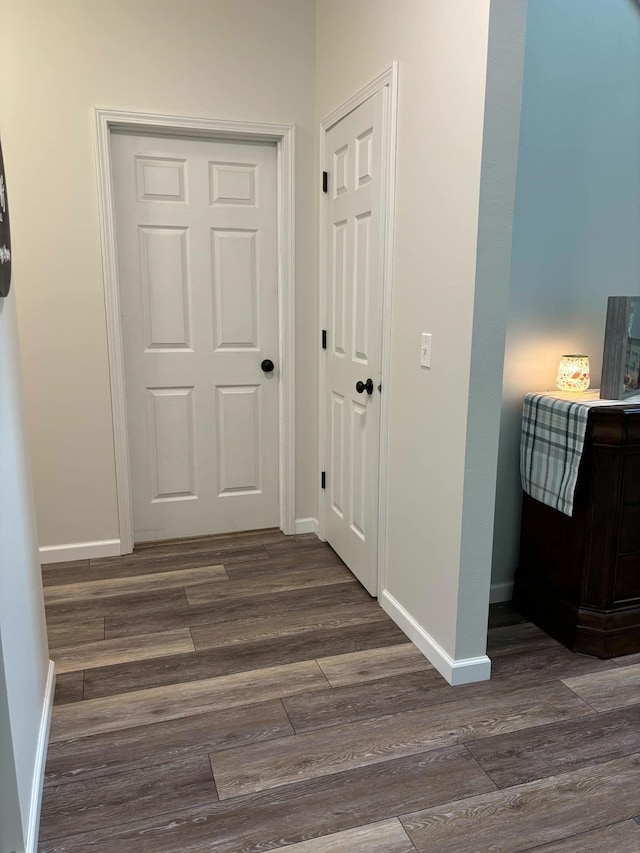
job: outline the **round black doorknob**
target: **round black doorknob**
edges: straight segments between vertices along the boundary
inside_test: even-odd
[[[270,359],[264,359],[261,363],[261,369],[266,373],[271,373],[274,369],[274,362]]]
[[[355,386],[357,393],[362,394],[366,390],[368,395],[372,395],[374,389],[373,380],[369,377],[366,382],[358,381]]]

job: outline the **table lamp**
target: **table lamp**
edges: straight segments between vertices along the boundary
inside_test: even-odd
[[[589,387],[590,382],[589,359],[587,355],[567,354],[561,357],[556,380],[558,390],[579,392],[586,391]]]

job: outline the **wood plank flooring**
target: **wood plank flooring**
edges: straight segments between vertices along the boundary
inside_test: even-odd
[[[522,853],[640,852],[640,665],[637,658],[608,661],[572,654],[503,604],[492,608],[488,641],[494,676],[491,681],[452,689],[369,597],[329,547],[310,535],[286,538],[276,530],[144,545],[126,557],[43,566],[51,655],[57,661],[58,677],[46,772],[39,853],[251,853],[285,849],[294,853]]]

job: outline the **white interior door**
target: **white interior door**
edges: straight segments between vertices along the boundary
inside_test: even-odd
[[[278,343],[276,145],[112,133],[113,182],[123,339],[134,536],[135,542],[278,526]],[[276,364],[270,373],[260,365],[267,358]]]
[[[372,596],[377,594],[377,535],[379,460],[381,350],[382,242],[381,236],[383,91],[379,91],[331,128],[325,136],[325,168],[328,174],[325,241],[327,304],[327,336],[325,398],[325,456],[326,482],[324,496],[325,537]]]

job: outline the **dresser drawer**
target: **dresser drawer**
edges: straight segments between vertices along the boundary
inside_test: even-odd
[[[618,553],[625,554],[640,551],[640,504],[623,506],[621,511]]]
[[[623,489],[623,504],[640,503],[640,454],[627,454],[625,460],[624,482]]]
[[[627,554],[618,558],[616,568],[614,588],[614,602],[619,603],[633,599],[640,599],[640,552],[632,554]]]

